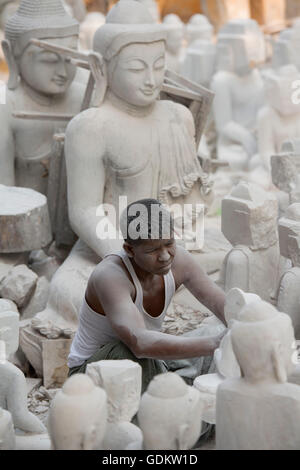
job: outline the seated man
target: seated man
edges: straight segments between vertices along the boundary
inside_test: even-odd
[[[120,226],[124,240],[123,250],[105,257],[97,266],[89,280],[80,314],[79,327],[72,344],[68,362],[71,374],[85,371],[87,363],[110,359],[130,359],[139,363],[142,368],[142,392],[154,376],[169,369],[164,360],[172,360],[172,367],[174,371],[174,360],[212,356],[224,333],[213,336],[193,337],[175,336],[159,332],[174,292],[183,284],[195,297],[207,307],[226,325],[224,314],[225,295],[223,291],[213,283],[186,250],[176,245],[173,228],[173,222],[170,214],[156,199],[145,199],[130,204],[121,216]],[[213,358],[209,357],[202,363],[210,366]]]

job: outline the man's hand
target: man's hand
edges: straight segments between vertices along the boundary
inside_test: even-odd
[[[220,344],[224,336],[227,334],[228,330],[227,328],[218,335],[214,337],[215,345],[215,346],[214,350],[219,348],[220,346]]]

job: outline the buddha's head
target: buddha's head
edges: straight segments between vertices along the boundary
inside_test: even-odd
[[[277,241],[277,222],[278,204],[275,196],[265,191],[255,184],[242,182],[233,188],[232,192],[222,200],[222,232],[232,245],[243,245],[255,250],[267,248],[274,245]]]
[[[167,35],[167,41],[166,45],[168,52],[174,55],[178,54],[181,49],[184,36],[184,27],[182,22],[178,15],[174,14],[167,14],[163,20],[163,24],[166,29]]]
[[[233,350],[242,371],[242,375],[247,382],[256,383],[262,382],[267,383],[285,383],[292,372],[294,368],[295,342],[294,332],[291,320],[289,316],[276,310],[270,303],[259,301],[246,305],[241,312],[238,319],[233,325],[231,331],[231,337]]]
[[[287,209],[283,217],[279,220],[279,224],[278,228],[279,236],[280,251],[281,255],[291,260],[293,265],[300,267],[300,203],[294,203]]]
[[[204,40],[211,41],[213,33],[213,27],[205,15],[199,14],[194,14],[190,19],[186,27],[186,33],[188,45],[197,40]]]
[[[138,107],[146,107],[154,103],[159,96],[163,84],[165,71],[165,33],[160,25],[155,24],[147,8],[138,2],[130,0],[117,3],[110,11],[106,19],[106,24],[99,28],[94,37],[94,50],[102,55],[105,62],[108,88],[113,94],[123,101]]]
[[[239,75],[247,75],[256,64],[265,61],[265,48],[264,37],[256,21],[252,19],[234,19],[225,24],[219,31],[217,45],[221,55],[230,56],[232,70]]]
[[[57,53],[49,52],[30,43],[33,38],[45,40],[66,47],[76,49],[78,40],[79,30],[79,23],[67,14],[60,0],[22,0],[17,11],[7,22],[5,28],[5,39],[2,45],[10,71],[8,86],[11,90],[17,88],[20,78],[25,84],[38,93],[51,96],[65,93],[76,75],[76,67],[68,59]]]
[[[201,421],[203,405],[200,394],[196,388],[187,385],[181,377],[175,373],[170,372],[155,376],[149,385],[147,391],[143,394],[138,414],[138,422],[144,436],[145,449],[159,449],[181,450],[190,449],[197,440],[201,431]]]
[[[102,389],[95,386],[91,378],[85,374],[77,374],[70,377],[65,383],[61,391],[58,392],[51,405],[48,418],[48,430],[54,450],[97,450],[101,447],[105,432],[107,420],[107,405],[106,392]]]

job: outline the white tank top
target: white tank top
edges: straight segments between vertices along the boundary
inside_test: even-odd
[[[70,353],[68,359],[68,368],[80,366],[88,359],[103,345],[119,339],[118,335],[113,329],[107,317],[96,312],[89,306],[85,298],[84,299],[81,308],[79,318],[79,326],[71,346]],[[120,257],[124,263],[131,277],[135,287],[136,292],[135,305],[143,317],[147,329],[152,330],[160,331],[163,321],[172,298],[175,292],[175,281],[171,270],[164,276],[165,294],[165,302],[163,312],[157,317],[153,317],[146,312],[143,306],[143,292],[141,284],[135,272],[131,262],[125,250],[118,252],[107,255],[108,256],[115,255]]]

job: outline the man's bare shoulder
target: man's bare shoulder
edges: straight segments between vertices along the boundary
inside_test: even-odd
[[[172,271],[177,287],[183,283],[185,279],[185,274],[188,268],[189,264],[191,260],[189,252],[184,248],[181,246],[177,245],[176,250],[176,252],[172,266]]]
[[[103,291],[109,286],[111,293],[118,289],[123,289],[127,290],[131,293],[133,288],[133,284],[132,284],[121,260],[118,256],[109,256],[103,260],[97,265],[92,274],[89,281],[89,285],[93,286],[95,289]],[[115,289],[112,288],[115,286]]]

